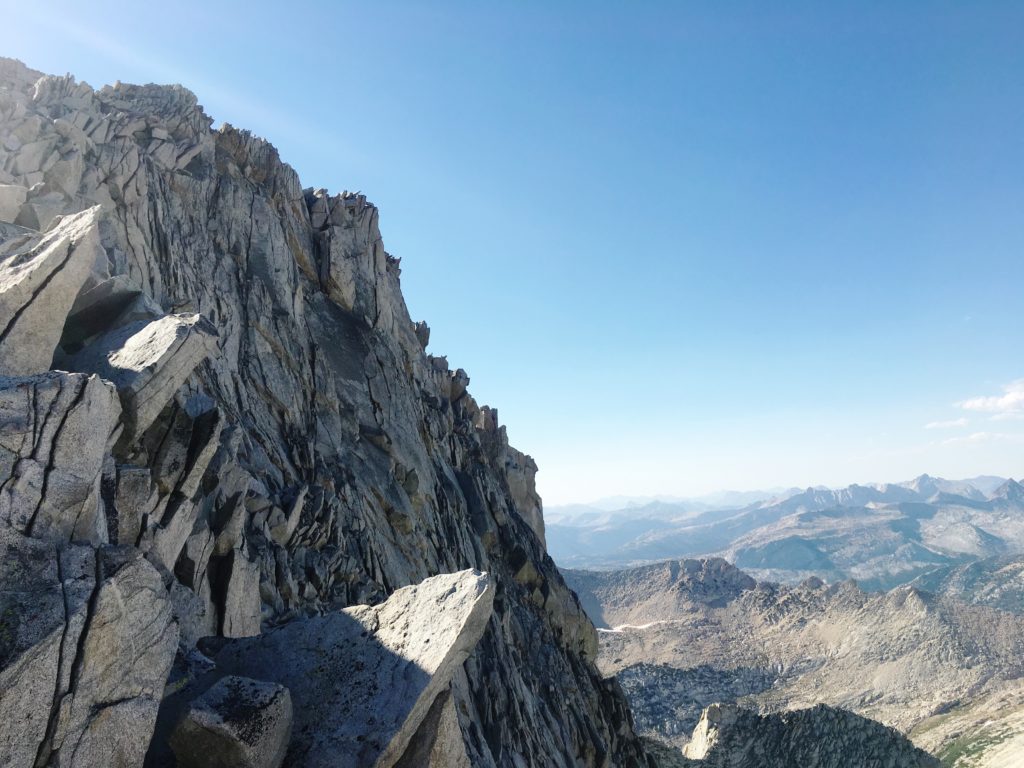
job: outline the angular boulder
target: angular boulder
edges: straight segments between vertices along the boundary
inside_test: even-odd
[[[439,696],[447,690],[454,673],[466,659],[485,630],[492,610],[493,592],[485,573],[471,570],[429,578],[419,584],[397,590],[386,602],[376,607],[358,606],[328,615],[296,621],[257,637],[228,641],[214,656],[219,673],[246,676],[281,684],[290,690],[294,709],[294,730],[288,754],[289,763],[306,766],[392,767],[398,763],[422,725]],[[438,718],[450,728],[450,719]]]
[[[100,241],[98,225],[101,209],[97,206],[76,214],[65,217],[45,235],[33,237],[19,236],[0,244],[0,375],[13,376],[38,373],[49,369],[62,334],[67,316],[80,290],[104,254]]]
[[[101,337],[70,359],[69,366],[75,370],[96,373],[115,384],[121,399],[123,410],[122,422],[124,429],[120,439],[123,444],[128,444],[149,427],[191,373],[210,353],[215,345],[217,333],[212,324],[198,314],[169,315],[154,321],[142,320],[117,329]]]
[[[28,194],[28,190],[25,186],[18,185],[0,184],[0,221],[13,223],[17,217],[21,207],[26,200]]]
[[[235,676],[229,676],[221,679],[204,694],[194,701],[169,738],[179,768],[279,768],[286,754],[292,728],[292,706],[289,691],[281,685]]]

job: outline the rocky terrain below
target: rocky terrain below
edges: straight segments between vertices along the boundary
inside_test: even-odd
[[[0,60],[0,570],[0,764],[14,766],[552,766],[649,766],[620,688],[597,671],[597,632],[546,553],[534,461],[510,446],[496,411],[473,400],[466,372],[427,352],[429,328],[410,319],[400,288],[400,262],[383,249],[376,208],[361,195],[304,188],[270,143],[228,125],[215,130],[193,94],[181,86],[91,86]]]
[[[1013,555],[1004,555],[971,562],[962,565],[941,567],[921,575],[912,582],[912,586],[966,603],[987,606],[1014,613],[1024,613],[1024,557]]]
[[[566,578],[601,629],[600,668],[617,675],[629,697],[639,730],[682,748],[690,744],[704,708],[715,703],[738,704],[755,712],[778,713],[826,704],[884,724],[909,737],[916,746],[956,766],[1001,766],[1001,754],[1024,755],[1024,616],[984,605],[967,604],[948,594],[937,595],[908,585],[883,593],[864,592],[853,581],[830,585],[814,578],[795,586],[759,582],[722,559],[672,561],[620,571],[565,571]],[[1020,569],[1005,563],[989,571],[990,583],[1001,573],[1012,586]]]
[[[808,709],[763,715],[731,705],[714,704],[705,709],[684,752],[690,765],[711,768],[792,768],[796,766],[823,766],[909,768],[938,768],[939,761],[890,729],[878,723],[843,710],[820,705]]]

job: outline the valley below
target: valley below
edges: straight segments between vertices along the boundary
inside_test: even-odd
[[[1003,556],[944,571],[886,591],[870,592],[849,580],[829,584],[815,575],[793,585],[760,581],[721,558],[678,560],[611,571],[564,570],[565,577],[598,627],[600,636],[599,669],[618,678],[629,699],[639,732],[691,754],[714,704],[740,708],[728,721],[741,723],[752,715],[794,717],[793,711],[824,705],[895,728],[887,755],[906,746],[899,733],[947,766],[1001,768],[1020,765],[1024,745],[1024,606],[1018,601],[1023,560]],[[764,720],[751,730],[762,740],[773,730]],[[731,744],[732,754],[749,754],[751,747]],[[816,728],[824,721],[808,713]]]

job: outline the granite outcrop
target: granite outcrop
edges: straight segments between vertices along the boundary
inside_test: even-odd
[[[305,188],[268,142],[227,124],[215,130],[194,95],[182,86],[91,86],[0,58],[0,543],[5,549],[0,598],[0,763],[21,765],[314,764],[325,739],[344,744],[377,705],[390,724],[362,759],[378,765],[569,766],[649,766],[620,688],[596,669],[597,632],[546,553],[534,460],[512,448],[496,411],[471,397],[468,374],[427,351],[429,328],[410,319],[400,288],[401,263],[382,246],[378,210],[362,194]],[[359,712],[318,710],[311,656],[319,652],[380,662],[379,672],[403,683],[367,696]],[[188,728],[203,729],[209,748],[189,751]],[[252,660],[276,653],[280,675]],[[242,715],[224,702],[243,701]],[[413,646],[430,637],[431,652]]]

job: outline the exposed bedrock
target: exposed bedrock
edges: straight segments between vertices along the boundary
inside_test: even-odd
[[[0,762],[5,765],[110,766],[140,766],[149,743],[163,689],[178,643],[177,629],[160,575],[135,549],[124,547],[55,546],[50,543],[8,532],[3,536],[0,572],[2,576],[0,654],[0,710],[6,714],[0,722]]]
[[[296,678],[282,679],[228,664],[233,648],[276,649],[282,670],[303,670],[303,650],[283,642],[321,624],[339,633],[385,613],[413,584],[422,596],[437,575],[487,572],[490,585],[475,598],[467,626],[422,687],[396,676],[407,713],[371,697],[363,705],[393,715],[392,734],[375,747],[382,764],[504,766],[648,766],[619,687],[596,671],[596,632],[547,554],[533,459],[511,448],[495,411],[472,399],[467,373],[426,352],[430,329],[410,319],[400,288],[400,262],[383,249],[377,209],[362,195],[305,189],[269,143],[228,125],[215,130],[192,94],[180,86],[90,86],[0,58],[0,375],[0,493],[0,530],[14,552],[41,552],[33,579],[10,572],[0,587],[14,607],[3,612],[0,647],[29,624],[17,585],[27,579],[51,597],[32,622],[42,622],[8,659],[32,659],[45,695],[11,700],[0,763],[135,765],[148,746],[152,760],[172,754],[165,712],[152,744],[155,708],[204,676],[226,674],[285,687],[292,706],[291,748],[317,753],[319,739],[338,740],[366,714],[323,709]],[[264,733],[266,746],[249,750],[215,692],[190,702],[194,724],[218,722],[222,749],[199,753],[273,762],[284,726]],[[368,634],[394,658],[407,658],[385,622]],[[146,602],[147,624],[114,608],[128,594]],[[254,712],[279,700],[262,688],[250,690]],[[411,644],[438,628],[418,623],[403,642]]]
[[[694,767],[719,768],[788,768],[792,766],[816,766],[820,768],[872,768],[876,766],[888,766],[892,768],[938,768],[939,761],[914,745],[898,731],[847,711],[822,705],[778,714],[761,715],[732,705],[714,704],[704,710],[684,753]]]

